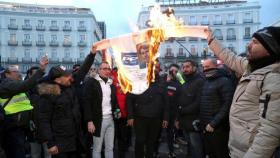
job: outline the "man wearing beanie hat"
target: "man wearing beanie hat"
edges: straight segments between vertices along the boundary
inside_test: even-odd
[[[207,38],[209,47],[219,59],[223,61],[226,65],[236,72],[241,77],[235,92],[231,106],[229,117],[230,125],[230,131],[229,146],[231,158],[271,158],[280,144],[280,95],[280,27],[269,26],[259,30],[253,34],[252,40],[249,42],[247,57],[242,57],[238,56],[221,44],[213,35],[210,29],[206,29],[205,32],[208,36]]]
[[[85,146],[85,145],[82,139],[81,122],[80,106],[78,102],[77,94],[76,90],[79,83],[83,80],[90,68],[94,60],[96,52],[96,47],[92,46],[91,52],[86,58],[80,69],[72,74],[64,67],[60,65],[51,68],[48,74],[47,80],[39,84],[38,87],[39,98],[38,105],[39,109],[38,120],[38,138],[42,143],[46,143],[48,147],[48,151],[52,156],[54,158],[72,158],[81,157],[79,148],[80,149]]]

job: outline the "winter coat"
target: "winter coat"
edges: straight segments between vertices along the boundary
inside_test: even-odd
[[[159,118],[168,121],[169,119],[169,105],[167,93],[165,84],[159,80],[154,81],[156,82],[151,83],[149,87],[146,91],[141,94],[137,95],[129,93],[127,93],[126,101],[128,114],[128,119],[132,119],[136,117]]]
[[[93,135],[97,137],[100,137],[101,128],[102,124],[103,117],[102,106],[103,94],[100,82],[96,79],[98,75],[98,78],[101,79],[98,74],[95,78],[88,78],[88,79],[84,84],[84,110],[85,108],[84,114],[84,118],[86,122],[88,122],[92,121],[96,129]],[[110,79],[109,78],[107,82],[110,84],[111,90],[111,102],[112,118],[115,111],[118,107],[115,91],[115,87],[112,84],[112,80]]]
[[[256,70],[252,72],[248,71],[248,62],[246,58],[238,57],[232,52],[221,45],[217,40],[213,40],[210,47],[218,58],[222,60],[226,65],[242,76],[236,89],[233,99],[230,111],[230,132],[229,145],[230,153],[232,158],[240,158],[244,156],[247,158],[270,158],[275,150],[280,144],[280,111],[280,86],[279,80],[280,76],[279,72],[280,67],[280,63],[275,63]]]
[[[233,86],[229,78],[225,77],[223,73],[218,69],[210,69],[204,72],[206,81],[204,82],[201,94],[200,105],[200,121],[202,129],[204,130],[207,124],[210,124],[213,128],[222,130],[227,131],[229,130],[229,126],[228,117],[233,94]]]
[[[82,136],[81,125],[81,118],[80,107],[76,93],[76,85],[82,81],[90,68],[94,60],[95,55],[89,54],[86,58],[83,64],[79,70],[72,75],[74,79],[74,83],[71,84],[71,86],[66,87],[59,85],[53,81],[45,81],[38,85],[38,92],[40,96],[38,103],[39,110],[38,121],[38,139],[42,142],[47,142],[48,148],[55,146],[57,146],[59,153],[63,153],[67,152],[76,151],[78,146],[80,147],[84,145],[84,141]]]
[[[199,116],[199,109],[200,101],[201,89],[203,85],[204,81],[204,79],[199,73],[195,72],[194,74],[185,76],[186,81],[182,86],[180,90],[180,94],[178,98],[179,111],[179,118],[180,126],[181,126],[187,131],[194,131],[193,124],[193,120],[198,120]]]
[[[167,91],[169,103],[169,121],[170,119],[169,124],[170,122],[173,126],[173,123],[177,116],[178,108],[178,99],[180,91],[180,87],[181,87],[180,83],[175,79],[173,79],[167,82]]]

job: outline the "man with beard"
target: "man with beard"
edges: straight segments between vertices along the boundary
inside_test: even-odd
[[[238,158],[242,157],[249,158],[270,158],[273,154],[280,143],[279,138],[280,140],[280,98],[280,66],[279,62],[280,58],[280,27],[274,27],[270,26],[259,30],[254,33],[251,41],[248,46],[248,51],[247,58],[239,57],[232,52],[221,45],[214,37],[210,29],[205,30],[206,34],[208,34],[207,40],[210,48],[218,58],[222,60],[225,64],[242,76],[236,89],[231,106],[229,120],[230,118],[230,133],[229,142],[230,156],[233,158]]]

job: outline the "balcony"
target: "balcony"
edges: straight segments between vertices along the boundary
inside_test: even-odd
[[[198,41],[198,38],[192,37],[191,38],[190,36],[189,41]]]
[[[64,57],[62,61],[64,63],[72,63],[73,62],[72,58],[68,57]]]
[[[14,24],[9,24],[8,27],[9,30],[17,30],[18,29],[18,25]]]
[[[49,44],[49,46],[54,47],[58,47],[59,45],[60,44],[56,41],[50,41]]]
[[[253,19],[243,19],[243,23],[253,23]]]
[[[22,41],[22,45],[25,46],[32,46],[32,41],[27,40],[23,40],[25,41]]]
[[[227,38],[227,40],[236,40],[236,35],[228,35]]]
[[[12,64],[17,64],[18,62],[18,58],[16,57],[8,57],[8,58],[7,62],[11,64],[14,63]]]
[[[59,31],[59,27],[57,26],[53,26],[55,25],[49,27],[50,32],[51,31]]]
[[[216,36],[214,37],[218,40],[223,40],[223,36]]]
[[[37,27],[36,25],[36,30],[39,31],[45,31],[46,29],[46,27],[42,25],[38,25]]]
[[[47,46],[46,45],[45,41],[36,41],[36,46],[43,47]]]
[[[87,31],[86,30],[86,27],[84,26],[79,26],[78,29],[78,31],[83,32]]]
[[[243,39],[247,39],[250,40],[251,38],[251,36],[249,35],[245,35],[244,34]]]
[[[197,25],[197,22],[189,22],[189,25]]]
[[[9,40],[8,43],[9,46],[18,46],[18,41],[13,40]]]
[[[72,46],[72,42],[68,41],[64,41],[63,44],[64,47],[71,47]]]
[[[185,59],[186,57],[186,53],[178,53],[177,56],[178,59]]]
[[[222,21],[213,21],[213,25],[222,25]]]
[[[87,45],[86,41],[79,41],[78,44],[79,47],[86,47]]]
[[[203,21],[202,20],[201,25],[209,25],[209,21]]]
[[[32,62],[32,58],[30,57],[24,57],[23,59],[22,57],[22,62],[25,63],[31,63]]]
[[[83,63],[85,59],[86,58],[77,58],[77,63]]]
[[[72,30],[71,26],[64,26],[63,29],[63,31],[71,31]]]
[[[32,30],[32,26],[30,25],[22,25],[22,30]]]
[[[173,59],[174,58],[174,54],[172,53],[165,53],[164,58],[169,59]]]
[[[226,24],[235,24],[235,20],[228,20],[227,19]]]
[[[49,58],[49,62],[52,64],[59,63],[59,58],[55,57],[57,58]]]

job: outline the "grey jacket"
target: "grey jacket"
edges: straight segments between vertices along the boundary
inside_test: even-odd
[[[229,144],[230,154],[232,158],[240,158],[244,157],[249,158],[268,158],[272,157],[274,150],[275,152],[276,147],[280,145],[280,98],[280,63],[275,63],[252,72],[248,71],[248,62],[246,58],[243,58],[236,55],[228,49],[224,47],[215,39],[210,45],[210,49],[213,50],[214,54],[228,66],[241,76],[241,78],[235,92],[231,106],[229,120],[230,118],[230,133]]]

